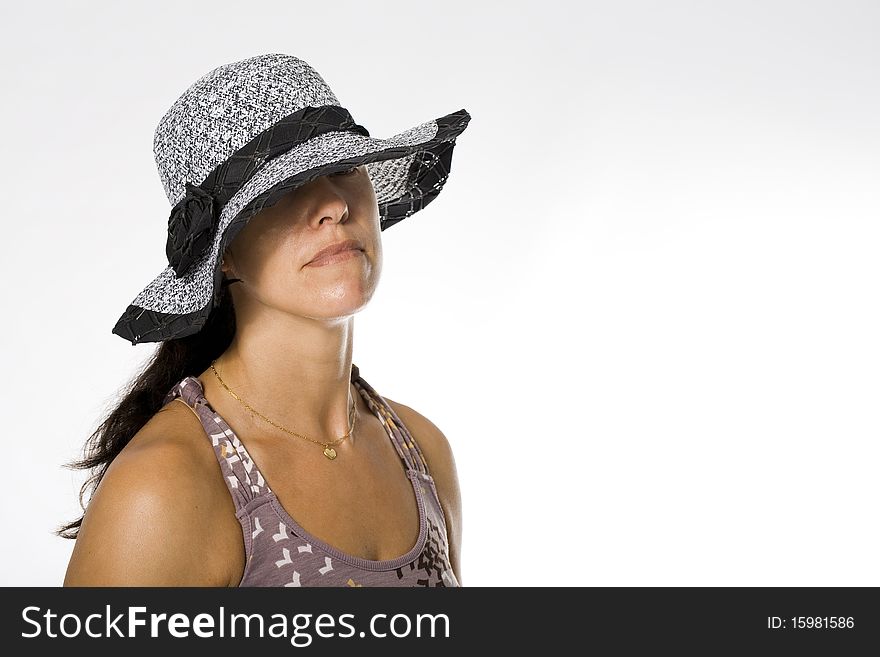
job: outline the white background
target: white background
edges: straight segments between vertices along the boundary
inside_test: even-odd
[[[50,533],[80,512],[76,494],[86,474],[65,469],[156,344],[132,345],[110,331],[129,301],[165,267],[164,242],[169,209],[152,158],[152,134],[161,115],[188,85],[215,66],[265,52],[293,53],[316,68],[359,123],[381,138],[465,107],[473,119],[457,143],[450,181],[425,211],[383,233],[385,260],[381,285],[370,306],[357,317],[354,361],[377,391],[421,411],[443,430],[455,450],[464,507],[462,578],[464,585],[880,585],[878,510],[880,212],[880,5],[870,1],[590,2],[158,2],[21,3],[2,10],[2,271],[3,535],[0,584],[60,585],[73,544]]]

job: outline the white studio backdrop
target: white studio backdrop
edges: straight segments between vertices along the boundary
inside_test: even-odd
[[[132,345],[110,332],[123,309],[163,267],[168,206],[152,158],[152,135],[160,116],[190,83],[215,66],[267,51],[294,54],[314,65],[358,122],[379,138],[465,107],[473,119],[456,146],[449,185],[430,207],[383,233],[385,263],[378,293],[356,320],[354,361],[377,391],[421,411],[444,431],[456,454],[463,504],[463,585],[880,585],[877,467],[880,431],[880,263],[880,119],[880,5],[871,1],[461,2],[164,2],[19,3],[1,10],[4,237],[2,244],[3,429],[6,436],[0,585],[60,585],[73,544],[51,531],[80,512],[76,497],[86,473],[64,469],[155,345]]]

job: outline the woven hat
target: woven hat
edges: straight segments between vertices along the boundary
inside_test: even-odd
[[[134,298],[111,331],[134,344],[184,337],[200,331],[219,299],[224,277],[220,264],[226,248],[251,217],[304,183],[328,174],[365,164],[379,203],[380,229],[384,230],[424,208],[438,195],[450,174],[455,138],[464,131],[471,117],[464,109],[415,126],[386,139],[371,137],[366,129],[356,123],[319,74],[306,62],[294,56],[276,53],[256,56],[217,67],[198,79],[176,100],[157,125],[154,137],[154,155],[163,186],[172,207],[167,228],[166,254],[169,265]]]

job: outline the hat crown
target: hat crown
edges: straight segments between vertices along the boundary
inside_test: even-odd
[[[195,81],[174,103],[161,119],[154,134],[154,156],[164,190],[172,206],[184,197],[186,182],[197,185],[215,168],[237,150],[284,117],[308,106],[340,105],[337,98],[317,71],[304,61],[291,55],[272,53],[252,57],[217,67]]]

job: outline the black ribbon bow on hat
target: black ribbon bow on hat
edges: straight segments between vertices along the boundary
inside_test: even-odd
[[[172,209],[168,224],[168,236],[166,244],[166,255],[177,276],[181,277],[212,243],[216,226],[217,202],[212,194],[199,186],[185,182],[186,194]]]

